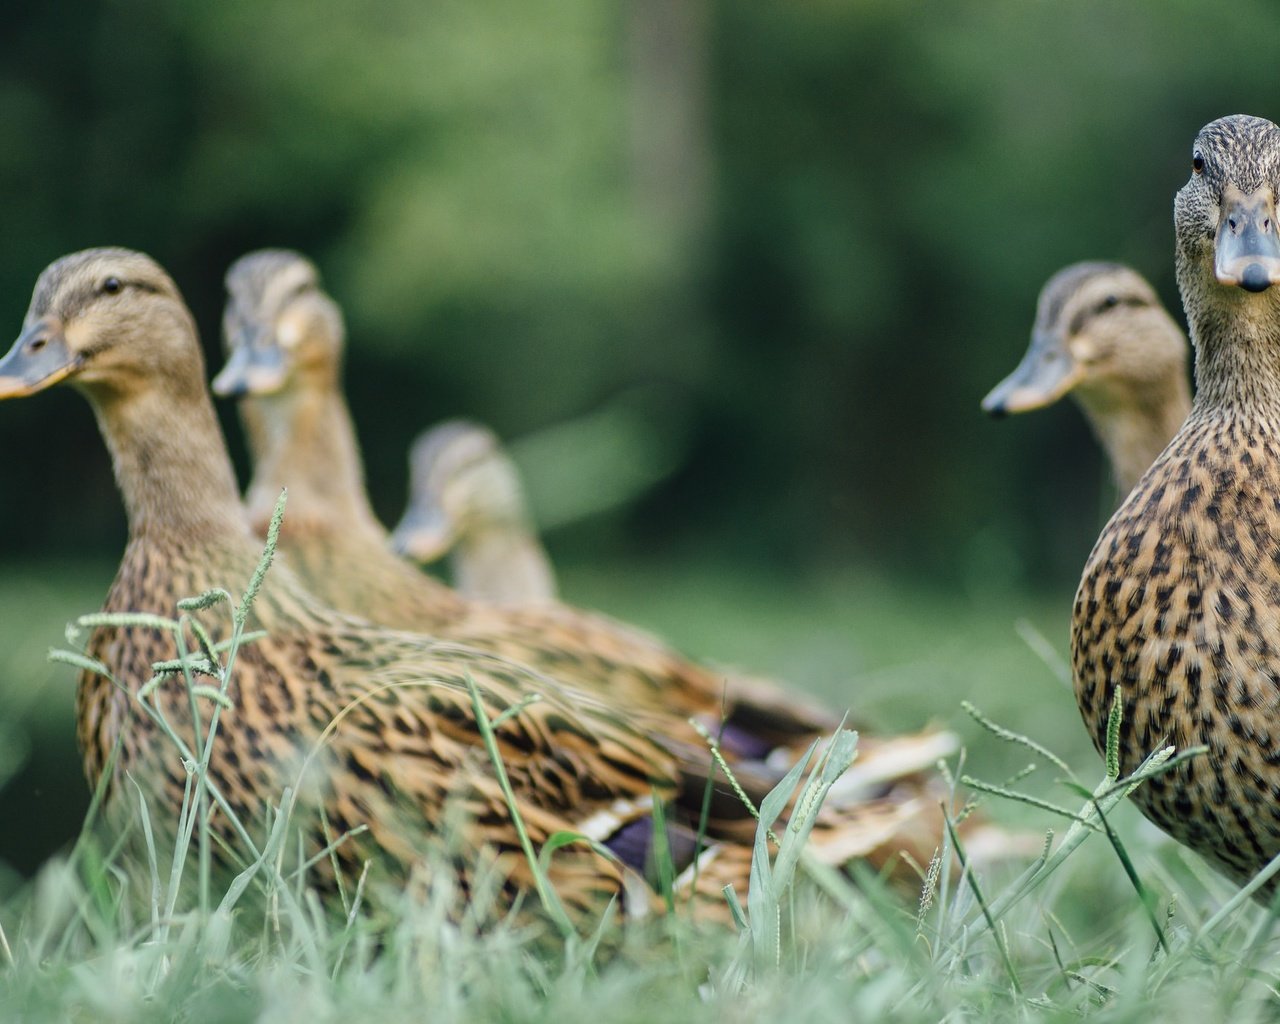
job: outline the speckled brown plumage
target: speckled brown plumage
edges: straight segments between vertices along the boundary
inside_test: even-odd
[[[1072,618],[1073,661],[1079,707],[1099,749],[1105,744],[1106,717],[1116,686],[1123,687],[1125,716],[1121,742],[1124,772],[1132,771],[1145,755],[1169,742],[1183,748],[1204,743],[1210,752],[1139,788],[1134,798],[1147,816],[1237,880],[1247,879],[1280,851],[1280,539],[1280,289],[1268,286],[1280,280],[1280,246],[1275,245],[1274,203],[1280,168],[1280,128],[1261,119],[1236,116],[1211,123],[1196,138],[1194,171],[1175,202],[1178,278],[1197,354],[1197,394],[1189,419],[1105,528],[1085,567]],[[1235,260],[1255,242],[1259,250],[1243,258],[1257,269],[1242,269]],[[1262,207],[1256,215],[1237,201],[1242,194]],[[1256,235],[1244,235],[1252,215]]]
[[[1084,262],[1068,266],[1052,276],[1041,291],[1030,345],[1019,366],[983,399],[983,409],[995,417],[1045,407],[1069,392],[1080,406],[1108,456],[1120,498],[1128,494],[1186,419],[1191,402],[1187,373],[1188,347],[1186,337],[1161,303],[1152,286],[1134,270],[1118,263]]]
[[[320,286],[315,266],[297,253],[267,249],[241,258],[227,271],[228,301],[224,324],[230,360],[213,387],[239,396],[256,469],[245,499],[254,525],[263,531],[280,488],[287,485],[298,518],[283,533],[282,547],[310,590],[333,607],[363,615],[387,626],[423,631],[507,657],[660,718],[665,735],[701,746],[685,719],[693,716],[715,731],[723,710],[730,716],[725,746],[749,757],[762,757],[773,747],[802,747],[837,726],[839,719],[812,702],[767,683],[697,665],[648,634],[608,618],[555,602],[511,608],[461,601],[457,594],[396,558],[365,494],[359,450],[340,384],[344,335],[341,312]],[[902,755],[913,738],[902,737],[888,743],[899,778],[932,766],[948,742],[937,731],[921,735],[915,764]],[[883,743],[864,733],[859,757],[864,766],[879,756]]]
[[[536,688],[543,701],[499,728],[502,749],[530,831],[543,839],[573,821],[584,823],[603,811],[622,822],[646,815],[646,788],[670,797],[677,779],[671,756],[613,714],[561,696],[553,686],[512,665],[448,647],[428,647],[418,637],[373,630],[365,623],[326,611],[301,591],[282,566],[275,568],[258,600],[256,621],[271,634],[239,652],[230,695],[235,707],[225,715],[210,771],[243,821],[259,823],[337,716],[354,706],[323,744],[305,804],[323,807],[331,827],[340,832],[363,823],[369,836],[342,846],[338,855],[354,878],[364,858],[375,857],[375,877],[405,873],[430,850],[447,800],[465,807],[470,825],[464,864],[483,847],[493,848],[519,883],[527,881],[509,815],[480,747],[465,681],[468,674],[484,688],[490,716]],[[78,693],[79,738],[92,784],[118,734],[125,738],[116,778],[125,772],[162,799],[151,809],[178,807],[185,778],[176,754],[126,693],[98,676],[84,675]],[[230,580],[244,581],[252,568],[253,543],[247,536],[234,553],[225,540],[169,547],[162,536],[130,544],[104,608],[109,611],[138,610],[172,614],[175,599]],[[152,662],[176,656],[169,638],[149,629],[98,629],[88,649],[131,691],[148,678]],[[562,869],[592,891],[567,893],[568,901],[584,907],[617,891],[622,874],[601,858],[572,854]],[[175,681],[159,694],[166,716],[187,735],[190,718],[182,685]],[[209,623],[216,638],[220,618]]]
[[[635,727],[629,708],[576,690],[497,654],[379,627],[320,605],[282,564],[271,571],[254,607],[253,623],[269,634],[240,650],[209,776],[246,824],[260,823],[288,785],[300,794],[297,821],[313,852],[323,845],[318,811],[337,832],[364,824],[369,832],[339,847],[338,857],[353,874],[369,859],[376,877],[405,877],[436,855],[447,856],[465,890],[477,865],[496,857],[511,897],[531,882],[510,815],[480,741],[465,679],[475,679],[491,718],[532,693],[542,699],[504,720],[496,733],[524,821],[536,846],[560,830],[580,831],[606,842],[645,823],[653,797],[695,807],[703,795],[698,775],[683,772],[663,735]],[[104,609],[173,614],[176,600],[219,586],[238,591],[252,573],[260,554],[238,500],[234,477],[203,381],[203,365],[193,323],[171,279],[148,257],[125,250],[88,250],[55,262],[39,278],[21,337],[0,364],[0,399],[30,395],[67,378],[89,397],[109,447],[129,518],[130,540]],[[96,782],[117,742],[120,754],[107,788],[109,810],[118,815],[129,796],[125,773],[149,794],[153,823],[172,831],[187,777],[178,754],[138,709],[136,691],[152,676],[152,664],[177,654],[171,637],[146,626],[96,628],[87,649],[111,674],[83,673],[77,695],[78,733],[90,782]],[[629,907],[652,898],[633,871],[581,844],[556,852],[549,873],[567,906],[599,910],[603,900],[621,895]],[[825,816],[821,829],[834,856],[854,842],[884,850],[883,822],[908,813],[906,803],[874,801]],[[169,681],[154,699],[181,736],[192,734],[190,702],[179,682]],[[457,845],[444,850],[443,823],[451,802],[465,809],[465,826],[450,832]],[[226,631],[217,609],[197,613],[217,641]],[[213,825],[227,835],[229,823],[218,813]],[[726,866],[742,861],[726,852]]]

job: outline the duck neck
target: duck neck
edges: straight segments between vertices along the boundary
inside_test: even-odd
[[[1280,307],[1273,299],[1264,306],[1271,315],[1258,317],[1253,306],[1245,307],[1246,315],[1222,315],[1224,311],[1214,310],[1219,315],[1204,315],[1192,319],[1192,336],[1196,346],[1196,373],[1197,391],[1194,408],[1202,415],[1227,416],[1258,424],[1280,425]],[[1238,298],[1255,299],[1242,293]]]
[[[451,561],[455,586],[465,594],[485,600],[513,603],[533,602],[554,597],[555,583],[548,559],[540,544],[530,535],[524,524],[486,524],[469,532],[460,542]]]
[[[112,457],[115,475],[126,507],[131,539],[165,536],[183,541],[204,542],[226,537],[248,538],[234,473],[209,395],[200,384],[178,392],[149,389],[127,392],[90,391],[89,396]]]
[[[1121,395],[1092,393],[1081,389],[1078,398],[1095,434],[1106,451],[1120,496],[1126,496],[1167,445],[1185,420],[1192,405],[1184,361],[1179,363],[1178,372]]]
[[[258,532],[264,530],[282,488],[288,487],[290,516],[285,525],[286,533],[354,534],[361,532],[383,532],[368,502],[358,443],[347,405],[335,386],[300,386],[278,395],[244,400],[241,408],[256,468],[246,498],[251,523]]]
[[[1175,257],[1177,277],[1195,354],[1196,393],[1192,410],[1193,421],[1232,419],[1261,426],[1280,424],[1280,288],[1273,287],[1260,294],[1250,294],[1239,288],[1221,285],[1216,281],[1205,241],[1193,233],[1180,232]]]

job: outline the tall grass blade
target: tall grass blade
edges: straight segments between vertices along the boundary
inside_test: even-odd
[[[471,697],[473,712],[484,745],[494,769],[494,773],[507,804],[511,819],[534,880],[535,888],[543,907],[566,941],[577,940],[577,935],[558,896],[548,880],[543,866],[535,852],[527,831],[503,761],[501,757],[491,723],[485,711],[480,691],[473,678],[468,673],[466,680]]]

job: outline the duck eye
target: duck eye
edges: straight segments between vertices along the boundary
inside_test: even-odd
[[[105,279],[102,285],[102,292],[113,295],[120,291],[122,286],[120,280],[116,277],[112,276]]]
[[[1117,296],[1113,295],[1107,295],[1101,303],[1101,307],[1104,309],[1109,309],[1113,308],[1119,304],[1119,300]]]
[[[1192,165],[1193,173],[1199,175],[1203,173],[1205,166],[1205,161],[1201,153],[1197,152],[1193,155]]]

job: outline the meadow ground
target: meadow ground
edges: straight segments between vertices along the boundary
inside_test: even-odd
[[[1117,843],[1097,832],[1041,876],[1042,883],[1007,908],[1026,860],[943,885],[926,911],[864,877],[855,885],[828,878],[824,895],[780,889],[777,908],[753,906],[749,933],[700,932],[681,920],[605,932],[604,944],[546,942],[517,927],[457,928],[441,923],[448,894],[411,909],[376,936],[359,916],[345,926],[315,912],[304,893],[274,911],[246,901],[232,918],[200,910],[184,888],[173,905],[130,896],[118,863],[99,861],[90,843],[66,861],[87,803],[72,734],[73,670],[44,660],[70,617],[96,608],[113,570],[108,564],[10,566],[0,576],[0,857],[8,866],[0,884],[0,1020],[339,1020],[363,1013],[380,1020],[653,1020],[658,1019],[953,1020],[1097,1018],[1103,1020],[1248,1020],[1280,1017],[1272,917],[1187,854],[1165,841],[1127,805],[1107,812]],[[963,700],[1063,757],[1087,790],[1103,781],[1104,765],[1088,742],[1060,672],[1070,595],[962,594],[855,572],[797,583],[682,562],[602,571],[568,568],[563,588],[574,601],[650,627],[691,653],[776,675],[889,728],[911,728],[930,718],[956,728],[966,743],[964,772],[998,784],[1039,763],[1017,788],[1079,811],[1086,797],[1060,781],[1063,771],[1032,750],[997,738],[961,710]],[[983,810],[1015,829],[1065,836],[1071,823],[1050,809],[988,797]],[[783,923],[775,946],[764,923],[775,912]],[[1148,893],[1145,906],[1126,870],[1125,859]]]

